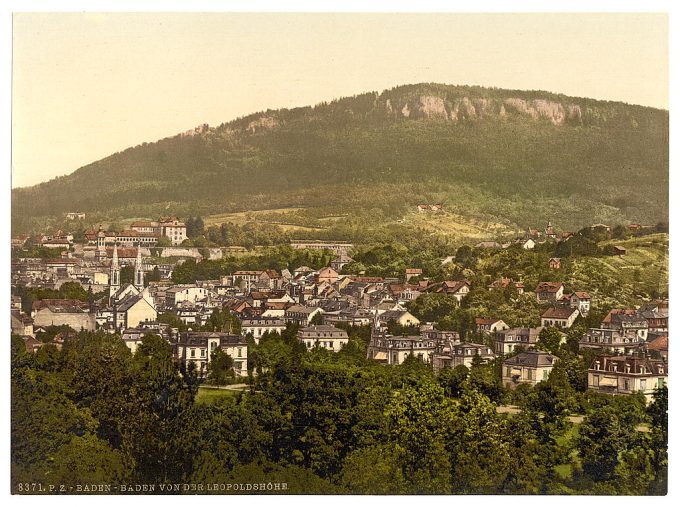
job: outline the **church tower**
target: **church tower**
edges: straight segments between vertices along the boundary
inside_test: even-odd
[[[137,250],[137,256],[135,264],[134,282],[133,285],[140,290],[140,293],[144,288],[144,272],[142,266],[141,247],[142,246],[138,245]]]
[[[110,268],[109,282],[110,288],[110,298],[120,289],[120,271],[117,248],[117,244],[114,244],[111,267]]]
[[[105,240],[106,236],[104,232],[101,223],[97,235],[97,243],[95,255],[95,258],[100,261],[105,259],[106,255]]]

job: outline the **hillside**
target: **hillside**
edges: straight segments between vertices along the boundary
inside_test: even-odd
[[[12,222],[15,233],[60,223],[64,212],[77,210],[88,213],[88,223],[119,221],[134,217],[154,217],[161,213],[209,216],[268,210],[268,223],[284,223],[308,237],[342,235],[352,237],[354,229],[370,224],[414,229],[464,231],[471,227],[483,231],[474,237],[493,236],[551,220],[564,230],[595,222],[616,223],[636,222],[655,223],[668,218],[668,111],[547,93],[432,84],[418,84],[341,99],[311,107],[261,112],[214,127],[202,129],[131,148],[81,168],[71,174],[42,184],[13,190]],[[445,225],[440,218],[424,225],[411,217],[417,203],[444,203]]]

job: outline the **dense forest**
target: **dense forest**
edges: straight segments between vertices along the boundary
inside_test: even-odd
[[[140,217],[152,218],[171,209],[175,215],[188,216],[255,210],[301,208],[299,220],[320,224],[324,217],[342,215],[346,234],[351,236],[369,221],[378,226],[396,220],[420,202],[444,203],[446,209],[468,219],[482,219],[521,228],[552,219],[571,228],[598,221],[655,223],[668,219],[668,112],[651,108],[550,94],[421,83],[334,101],[311,107],[263,112],[229,122],[192,137],[178,136],[130,148],[38,186],[13,190],[12,224],[15,232],[27,232],[54,222],[67,211],[79,210],[88,214],[88,224]],[[309,236],[322,234],[311,229]]]
[[[239,484],[278,484],[277,490],[261,489],[252,493],[457,494],[663,494],[667,488],[667,389],[659,390],[649,407],[642,396],[611,397],[586,390],[584,361],[565,348],[556,351],[561,358],[546,381],[510,392],[501,387],[497,362],[442,370],[438,375],[413,357],[400,366],[384,366],[365,359],[368,328],[350,330],[350,342],[339,354],[320,349],[307,350],[297,342],[294,325],[281,334],[267,335],[249,347],[250,390],[202,401],[194,371],[181,371],[173,361],[171,347],[158,336],[147,335],[133,356],[118,335],[82,333],[58,350],[48,343],[33,354],[27,352],[20,336],[12,338],[12,490],[22,493],[77,492],[78,485],[112,485],[111,493],[121,493],[124,485],[153,485],[156,493],[173,484],[218,485],[214,493],[238,493]],[[521,413],[499,413],[496,407],[510,403],[520,407]],[[570,421],[570,414],[582,414],[579,422]]]

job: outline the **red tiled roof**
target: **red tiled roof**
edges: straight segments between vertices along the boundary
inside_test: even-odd
[[[543,313],[542,318],[547,318],[566,319],[572,316],[576,312],[578,312],[578,310],[570,308],[549,308]]]
[[[654,350],[659,351],[663,350],[668,351],[668,336],[660,336],[648,343],[648,350]]]
[[[558,292],[561,287],[563,287],[563,284],[559,282],[540,282],[536,288],[535,292]]]
[[[475,318],[475,324],[478,325],[490,325],[500,321],[502,319],[492,318]]]

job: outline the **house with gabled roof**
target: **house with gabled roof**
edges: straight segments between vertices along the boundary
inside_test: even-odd
[[[566,329],[571,327],[576,319],[580,314],[577,309],[566,307],[550,307],[541,315],[541,325],[544,327],[554,327]]]
[[[477,332],[481,334],[493,334],[502,330],[509,329],[509,327],[503,320],[495,318],[475,318],[475,323]]]
[[[330,265],[332,269],[339,273],[341,272],[345,265],[352,263],[355,260],[342,251],[334,258]]]
[[[424,271],[420,268],[406,268],[405,273],[405,281],[408,282],[411,278],[416,277],[422,276],[423,272]]]
[[[22,336],[34,336],[34,331],[33,326],[34,322],[32,318],[19,310],[11,309],[11,328],[12,334]]]
[[[511,278],[500,278],[495,280],[490,284],[487,287],[489,291],[496,290],[503,290],[513,285],[518,294],[524,294],[524,284],[520,281],[516,282]]]
[[[555,257],[549,259],[549,268],[557,270],[561,268],[561,258],[557,258]]]
[[[400,310],[394,311],[384,311],[378,315],[378,321],[382,323],[386,324],[390,322],[394,322],[402,326],[418,326],[420,323],[419,319],[418,319],[409,312],[405,310],[399,311]]]
[[[316,283],[319,284],[324,283],[333,284],[337,282],[338,278],[338,273],[333,269],[329,267],[323,267],[319,272],[316,278]]]
[[[571,294],[570,299],[570,307],[577,309],[582,316],[587,316],[590,310],[591,306],[591,299],[590,295],[586,292],[582,291],[576,291]]]
[[[316,315],[323,315],[323,310],[318,307],[311,307],[300,305],[293,305],[286,309],[284,314],[283,321],[288,322],[302,326],[309,326]]]
[[[652,357],[656,356],[666,361],[668,360],[668,335],[660,335],[650,340],[647,344],[647,349],[652,356]]]
[[[115,329],[120,330],[137,327],[143,322],[157,321],[158,313],[147,288],[136,294],[130,294],[112,304],[114,322],[113,322]]]
[[[537,286],[535,290],[536,297],[539,302],[547,302],[554,303],[563,298],[564,286],[561,282],[540,282]]]
[[[548,223],[545,229],[545,234],[546,238],[551,239],[555,239],[557,236],[553,226],[549,220]]]
[[[459,303],[470,291],[470,282],[466,280],[454,281],[448,280],[444,281],[433,290],[437,293],[442,293],[453,296]]]

